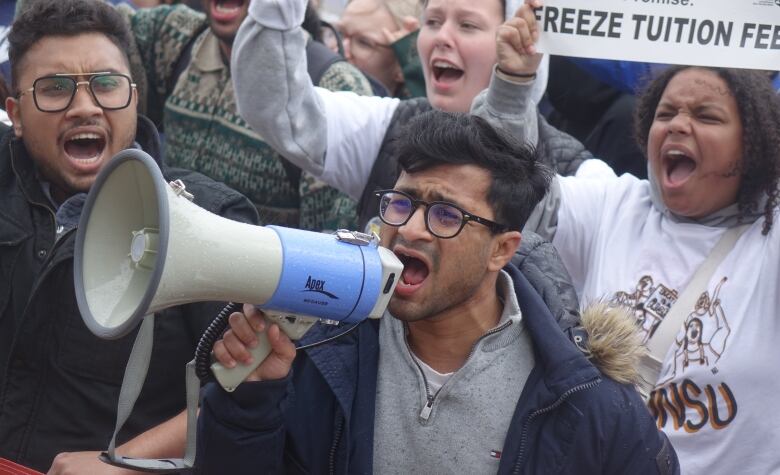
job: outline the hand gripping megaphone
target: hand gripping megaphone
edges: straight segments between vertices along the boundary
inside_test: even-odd
[[[141,150],[125,150],[113,158],[99,174],[87,198],[77,233],[74,270],[77,302],[85,323],[94,334],[105,339],[119,338],[134,329],[144,316],[172,306],[199,301],[231,301],[255,304],[279,323],[281,328],[294,339],[300,338],[316,319],[356,323],[366,318],[378,318],[383,314],[402,270],[402,264],[392,252],[379,246],[376,237],[342,231],[332,235],[272,226],[254,226],[225,219],[198,207],[180,182],[166,183],[155,161]],[[240,365],[230,370],[214,363],[212,370],[222,387],[233,391],[255,367]],[[256,367],[271,350],[263,333],[252,353]]]

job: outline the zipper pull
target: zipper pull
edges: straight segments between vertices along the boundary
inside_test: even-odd
[[[434,402],[433,398],[429,398],[426,404],[423,408],[420,414],[420,418],[424,420],[425,421],[427,421],[432,411],[433,402]]]

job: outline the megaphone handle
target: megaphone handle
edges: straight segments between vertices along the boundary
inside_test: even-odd
[[[233,368],[227,368],[220,363],[212,363],[211,368],[212,372],[219,383],[226,391],[233,392],[249,375],[253,371],[261,364],[271,351],[271,346],[264,330],[263,332],[256,332],[258,343],[256,347],[248,349],[253,358],[252,364],[239,364]]]

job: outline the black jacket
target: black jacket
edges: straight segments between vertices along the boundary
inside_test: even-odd
[[[100,340],[89,331],[81,319],[75,299],[73,273],[74,230],[66,232],[57,241],[54,209],[43,192],[32,162],[22,142],[8,132],[0,140],[0,455],[44,472],[48,469],[55,455],[63,451],[102,450],[106,448],[114,428],[117,401],[124,371],[136,332],[114,341]],[[184,366],[192,357],[197,342],[204,328],[220,309],[221,303],[187,305],[165,310],[155,322],[155,343],[147,381],[131,416],[119,437],[120,443],[174,416],[185,407]],[[255,209],[246,198],[225,186],[197,173],[162,167],[167,180],[181,178],[200,206],[223,217],[256,224],[258,219]],[[145,118],[139,117],[136,142],[160,163],[158,135],[153,125]]]

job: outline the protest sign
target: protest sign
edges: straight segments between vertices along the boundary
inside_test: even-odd
[[[780,0],[545,0],[544,6],[535,12],[541,33],[538,50],[546,53],[570,56],[665,63],[780,70]]]

